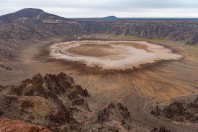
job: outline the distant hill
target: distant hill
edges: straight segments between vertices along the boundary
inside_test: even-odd
[[[120,19],[115,16],[108,16],[101,19],[110,20],[115,20]]]
[[[70,20],[62,17],[61,17],[51,14],[47,13],[40,9],[29,8],[25,8],[25,9],[20,10],[14,13],[11,13],[6,15],[0,16],[0,21],[9,23],[12,22],[24,22],[22,23],[29,21],[34,22],[32,21],[37,21],[38,23],[38,21],[46,23],[50,22],[57,23],[65,23],[63,22]]]
[[[85,21],[109,21],[120,20],[124,20],[125,18],[124,19],[116,17],[117,16],[109,16],[105,17],[99,17],[85,18],[71,18],[75,20],[79,20],[82,21],[80,20]]]

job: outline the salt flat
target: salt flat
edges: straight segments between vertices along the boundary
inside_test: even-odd
[[[86,40],[84,41],[74,41],[59,43],[55,44],[50,47],[50,56],[57,59],[60,59],[68,61],[81,62],[91,67],[96,66],[101,67],[104,69],[129,69],[135,67],[139,67],[139,65],[148,63],[152,63],[161,60],[178,60],[182,58],[182,55],[176,54],[174,53],[169,49],[159,45],[154,44],[144,41],[94,41]]]

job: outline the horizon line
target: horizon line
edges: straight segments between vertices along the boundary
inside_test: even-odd
[[[95,16],[97,17],[67,17],[54,13],[49,12],[44,10],[40,8],[21,8],[23,9],[19,9],[19,10],[8,13],[2,14],[1,13],[0,17],[6,15],[14,13],[24,9],[38,9],[44,11],[46,13],[47,13],[61,17],[65,18],[74,19],[99,19],[113,16],[114,17],[118,19],[188,19],[193,20],[198,19],[198,17],[145,17],[147,16],[143,17],[131,17],[133,16],[129,17],[131,16],[127,17],[118,17],[115,15],[108,15],[99,17]]]

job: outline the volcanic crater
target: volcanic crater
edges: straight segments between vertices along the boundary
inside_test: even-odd
[[[182,56],[178,54],[173,53],[171,50],[162,46],[143,41],[98,41],[86,40],[84,41],[72,41],[59,43],[55,44],[50,47],[50,56],[53,58],[58,59],[75,62],[80,62],[85,64],[90,67],[97,66],[102,68],[106,70],[107,69],[117,69],[122,70],[129,69],[134,67],[138,67],[142,64],[151,63],[162,60],[178,60],[182,58]]]

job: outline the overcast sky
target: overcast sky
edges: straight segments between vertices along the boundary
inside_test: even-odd
[[[107,16],[114,15],[118,17],[184,17],[197,17],[198,19],[198,0],[0,0],[0,15],[1,15],[17,11],[18,10],[25,8],[38,8],[50,13],[69,18],[84,17],[102,17]]]

